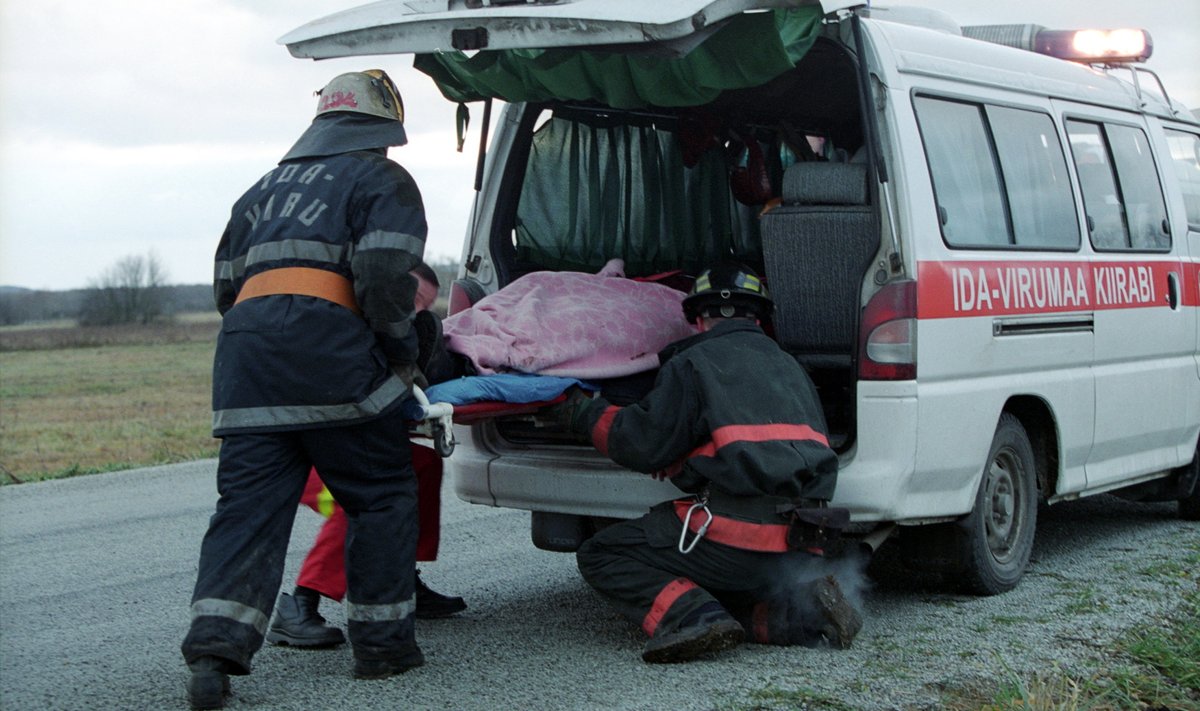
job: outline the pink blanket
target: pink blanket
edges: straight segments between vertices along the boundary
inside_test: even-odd
[[[468,309],[448,317],[443,324],[449,350],[468,356],[481,374],[512,371],[588,379],[616,377],[658,368],[657,352],[670,343],[696,333],[684,319],[680,303],[685,295],[671,287],[623,278],[623,261],[613,259],[596,275],[574,272],[534,272],[518,279],[496,293],[488,295]]]

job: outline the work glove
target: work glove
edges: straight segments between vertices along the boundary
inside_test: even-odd
[[[393,371],[405,384],[408,390],[411,391],[414,384],[424,390],[428,388],[429,384],[419,368],[414,362],[409,364],[397,365],[393,365]]]
[[[593,403],[592,396],[581,389],[573,387],[567,391],[567,399],[547,409],[546,414],[549,418],[559,423],[568,431],[578,434],[587,434],[589,430],[588,425],[588,414]]]
[[[421,311],[416,314],[413,320],[413,328],[417,336],[418,344],[418,354],[416,363],[431,385],[453,379],[458,376],[453,358],[446,349],[441,319],[435,314],[429,311]]]

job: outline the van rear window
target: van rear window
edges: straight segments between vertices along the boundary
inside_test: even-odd
[[[677,269],[695,273],[720,258],[730,255],[752,263],[762,260],[756,209],[732,199],[725,153],[714,149],[699,155],[691,167],[686,167],[677,131],[664,129],[654,123],[618,122],[615,113],[606,120],[576,120],[555,116],[539,125],[534,135],[517,212],[514,236],[517,260],[541,268],[595,272],[614,256],[624,260],[627,275],[646,275]]]
[[[1080,232],[1063,149],[1051,118],[1041,112],[921,96],[916,96],[914,102],[936,198],[939,220],[946,245],[957,248],[1003,248],[1077,250]]]

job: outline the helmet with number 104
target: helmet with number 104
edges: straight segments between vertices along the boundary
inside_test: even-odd
[[[396,85],[383,70],[374,69],[365,71],[345,73],[335,77],[322,89],[318,92],[318,103],[316,117],[335,112],[348,112],[359,113],[397,121],[402,124],[404,120],[404,108],[402,99]]]
[[[774,307],[774,303],[758,275],[751,268],[735,263],[722,263],[704,271],[697,279],[690,293],[682,302],[685,317],[689,323],[695,323],[702,317],[714,317],[729,318],[740,317],[764,320],[770,317]]]

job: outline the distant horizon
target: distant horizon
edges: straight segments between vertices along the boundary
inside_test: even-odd
[[[99,286],[93,286],[71,287],[59,289],[36,288],[13,285],[0,284],[0,292],[12,292],[16,291],[25,292],[52,292],[56,293],[60,292],[81,291],[104,288]],[[168,283],[160,285],[162,287],[202,287],[211,288],[211,284],[202,282],[195,282],[191,283]]]
[[[214,251],[237,197],[277,163],[311,121],[316,105],[313,93],[338,73],[381,67],[393,77],[404,98],[409,143],[388,153],[414,176],[424,199],[429,228],[426,252],[430,258],[460,258],[469,222],[483,113],[481,104],[472,104],[463,151],[457,151],[456,104],[446,99],[429,77],[413,68],[411,56],[390,55],[310,61],[293,58],[276,39],[304,24],[366,0],[173,0],[123,0],[118,3],[79,3],[66,0],[42,0],[36,3],[0,2],[0,230],[0,282],[40,292],[82,289],[121,257],[158,252],[168,277],[184,284],[205,283],[212,272]],[[1171,97],[1200,112],[1200,46],[1193,36],[1200,25],[1200,2],[1100,0],[1008,0],[878,0],[882,3],[942,10],[960,25],[1034,23],[1051,29],[1141,27],[1151,32],[1155,51],[1143,67],[1159,75]],[[492,129],[502,119],[493,111]]]
[[[0,284],[0,293],[17,291],[30,292],[59,292],[82,291],[104,287],[91,285],[57,288],[30,287],[14,284]],[[441,255],[426,259],[431,266],[438,267],[458,267],[461,262],[458,258]],[[178,287],[201,286],[208,288],[212,286],[212,281],[174,282],[169,280],[165,283],[160,285],[164,287]],[[100,277],[99,273],[96,278]]]

